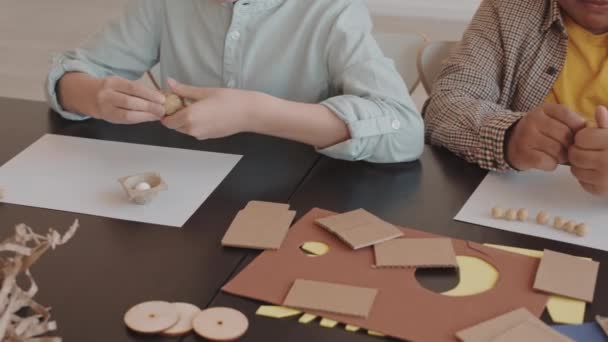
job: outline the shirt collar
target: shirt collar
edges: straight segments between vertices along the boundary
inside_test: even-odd
[[[562,33],[565,32],[565,27],[558,0],[546,0],[547,8],[542,28],[544,32],[548,31],[554,27],[558,27]]]

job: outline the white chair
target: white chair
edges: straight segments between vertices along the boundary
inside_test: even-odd
[[[417,57],[421,48],[424,46],[427,40],[423,35],[412,33],[400,33],[374,32],[373,34],[381,49],[386,57],[392,59],[395,63],[397,69],[408,87],[409,92],[413,93],[420,81],[416,63]]]
[[[448,41],[439,41],[437,42],[430,42],[424,45],[420,50],[417,60],[417,68],[423,86],[428,95],[430,94],[433,84],[441,70],[443,62],[449,55],[454,47],[458,44],[458,42]]]

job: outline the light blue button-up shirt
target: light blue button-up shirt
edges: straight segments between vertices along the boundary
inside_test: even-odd
[[[170,76],[183,83],[206,87],[230,87],[259,91],[288,100],[309,103],[321,103],[336,113],[349,127],[351,139],[319,151],[331,157],[349,160],[366,160],[374,162],[396,162],[416,160],[423,150],[423,121],[392,61],[384,57],[371,33],[371,18],[363,0],[241,0],[234,4],[222,3],[215,0],[139,0],[132,3],[121,17],[108,25],[81,47],[55,57],[47,82],[49,100],[53,108],[68,119],[80,120],[83,116],[65,111],[58,102],[55,83],[67,72],[80,71],[99,78],[114,75],[136,80],[158,63],[162,82]]]

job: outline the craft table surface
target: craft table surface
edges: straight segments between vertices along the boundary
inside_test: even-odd
[[[352,163],[324,158],[317,164],[290,202],[291,208],[298,211],[298,218],[312,208],[317,207],[337,212],[345,212],[362,207],[389,222],[455,238],[465,239],[478,242],[508,245],[541,250],[545,248],[592,258],[601,262],[595,300],[587,306],[585,321],[593,321],[596,314],[608,314],[608,253],[579,246],[453,221],[454,217],[487,173],[473,165],[467,163],[447,151],[427,146],[424,154],[419,162],[395,165],[374,165],[367,163]],[[332,329],[320,327],[317,320],[305,325],[297,322],[297,317],[279,320],[255,315],[259,302],[219,293],[212,303],[213,306],[229,306],[239,309],[249,317],[251,326],[242,341],[288,341],[292,342],[319,341],[378,341],[377,337],[369,336],[363,332],[354,333],[348,332],[340,325]],[[423,273],[419,278],[423,285],[438,292],[446,291],[456,286],[459,278],[453,273],[441,270]],[[239,267],[243,268],[258,253],[250,253]],[[551,323],[545,311],[542,320]],[[195,342],[197,338],[189,337],[184,341]],[[488,204],[489,211],[493,204]]]
[[[50,112],[45,103],[0,98],[0,164],[5,163],[46,133],[51,133],[97,139],[192,149],[244,155],[242,159],[216,190],[181,229],[157,226],[105,218],[0,203],[0,236],[9,236],[15,225],[24,222],[43,233],[51,226],[61,231],[69,226],[75,218],[80,219],[81,227],[73,240],[55,251],[48,253],[31,269],[40,288],[37,300],[44,305],[53,306],[52,314],[59,326],[59,334],[67,342],[177,341],[177,338],[148,338],[129,332],[121,319],[128,308],[143,301],[155,300],[182,301],[205,307],[234,270],[246,252],[238,249],[222,248],[220,240],[236,213],[252,199],[280,202],[287,202],[320,156],[311,147],[272,138],[245,134],[223,139],[202,142],[169,130],[157,123],[132,126],[118,126],[97,121],[81,122],[69,122]]]

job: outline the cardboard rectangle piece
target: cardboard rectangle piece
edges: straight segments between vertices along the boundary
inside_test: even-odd
[[[533,288],[537,290],[568,297],[583,300],[589,303],[593,301],[599,267],[599,263],[594,261],[587,260],[574,256],[548,250],[545,250],[537,272]]]
[[[532,321],[525,321],[496,338],[491,341],[494,342],[518,342],[522,341],[545,342],[574,342],[574,341],[545,325],[541,325]]]
[[[323,227],[336,235],[354,249],[358,249],[370,246],[399,237],[404,236],[400,230],[363,209],[359,209],[346,213],[332,216],[316,220],[317,224]]]
[[[271,204],[267,205],[261,205],[259,204],[249,205],[238,213],[222,239],[222,245],[232,247],[259,249],[279,249],[295,216],[295,211],[289,211],[287,207],[280,205]]]
[[[375,245],[374,247],[376,267],[403,267],[426,268],[457,268],[458,266],[455,253],[451,239],[445,238],[398,238]]]
[[[597,315],[596,318],[596,320],[597,322],[604,332],[607,337],[608,335],[608,318]]]
[[[309,309],[361,317],[367,317],[370,311],[378,291],[377,289],[366,288],[325,282],[297,279],[288,293],[284,303],[285,306],[305,309]]]
[[[572,340],[554,331],[524,308],[520,308],[497,317],[483,322],[471,327],[456,333],[456,336],[463,342],[495,342],[530,341],[553,341],[557,342],[561,341],[566,342]],[[528,334],[535,338],[512,339],[510,337],[521,337],[521,334]],[[543,339],[535,339],[538,335]]]

